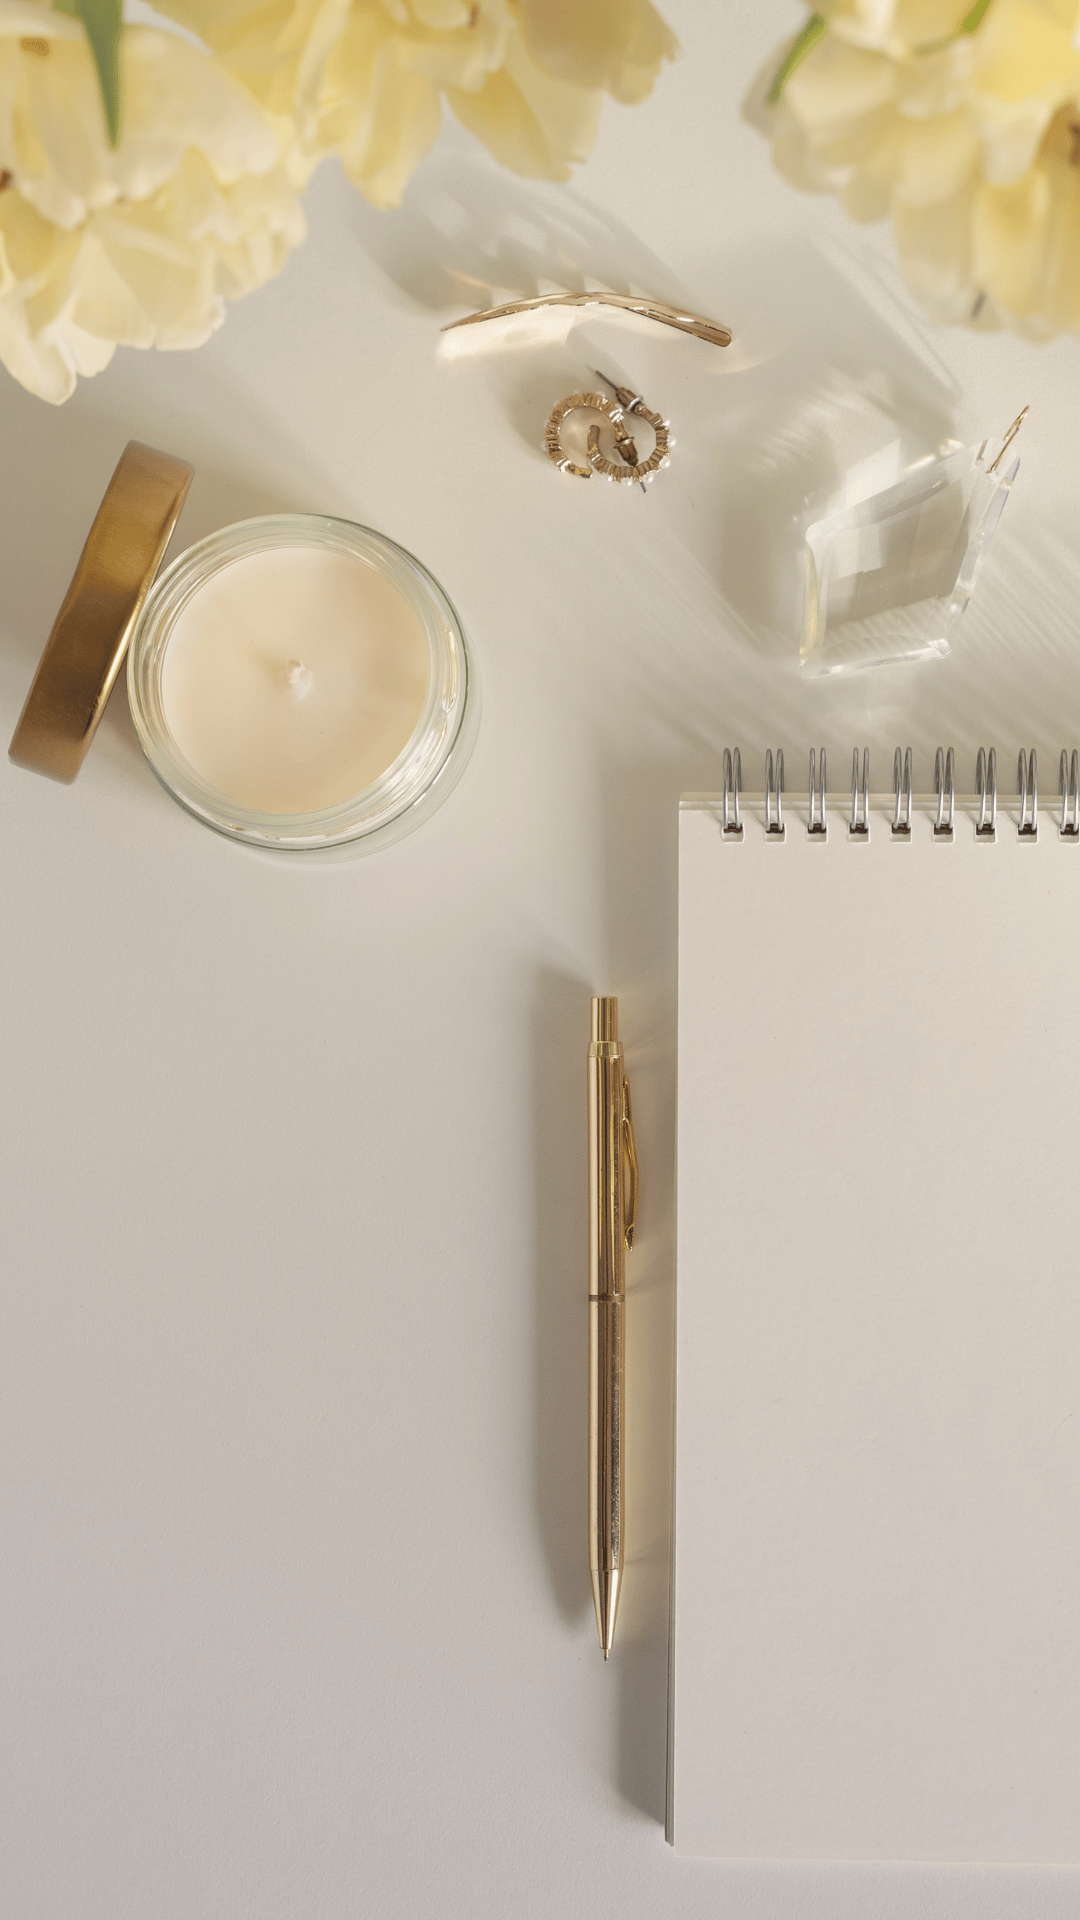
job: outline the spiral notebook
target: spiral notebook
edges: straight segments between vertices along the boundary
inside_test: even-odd
[[[986,768],[981,800],[934,800],[857,795],[814,804],[776,792],[726,803],[715,797],[687,796],[680,817],[677,1430],[668,1833],[678,1852],[736,1857],[1058,1863],[1080,1857],[1080,820],[1074,761],[1065,814],[1033,794],[996,802]]]

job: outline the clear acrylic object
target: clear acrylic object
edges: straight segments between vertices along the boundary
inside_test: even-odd
[[[1004,472],[989,470],[987,449],[953,443],[909,469],[896,483],[855,504],[836,508],[807,528],[805,550],[806,569],[801,660],[804,671],[825,674],[900,660],[948,654],[952,633],[970,599],[984,557],[1020,465],[1015,458]]]

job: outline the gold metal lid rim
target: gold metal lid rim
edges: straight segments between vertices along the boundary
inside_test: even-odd
[[[34,676],[9,747],[9,758],[16,764],[63,783],[71,783],[79,772],[110,697],[141,608],[163,557],[195,471],[188,462],[134,440],[126,445],[103,497]]]

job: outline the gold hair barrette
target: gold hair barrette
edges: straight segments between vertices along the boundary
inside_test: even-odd
[[[489,321],[549,308],[606,307],[656,321],[714,345],[724,347],[730,344],[733,335],[728,328],[666,302],[597,290],[547,295],[518,300],[467,315],[441,328],[443,333]]]

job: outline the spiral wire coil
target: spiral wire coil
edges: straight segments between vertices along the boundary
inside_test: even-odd
[[[1038,823],[1038,798],[1036,753],[1033,747],[1026,757],[1022,749],[1018,756],[1017,792],[1021,799],[1020,819],[1018,826],[1018,834],[1021,839],[1037,841]]]
[[[851,799],[851,815],[849,827],[849,837],[869,839],[869,749],[864,750],[861,785],[859,778],[859,755],[857,747],[853,753]]]
[[[992,746],[988,753],[982,747],[978,751],[976,769],[976,788],[979,801],[979,818],[976,824],[976,837],[991,840],[996,837],[997,787],[997,766],[996,751]]]
[[[910,839],[911,831],[912,787],[912,748],[907,748],[902,761],[901,750],[898,746],[895,751],[893,780],[894,790],[894,816],[891,829],[894,837]]]
[[[783,839],[785,833],[782,810],[782,796],[784,788],[784,762],[782,750],[777,749],[774,769],[774,759],[771,749],[766,756],[765,815],[765,831],[767,836]]]
[[[809,764],[808,833],[812,838],[827,839],[827,829],[825,813],[826,799],[826,753],[823,746],[820,750],[819,764],[815,764],[815,751],[810,749]],[[821,781],[818,785],[818,767]]]
[[[954,832],[955,788],[955,750],[950,746],[946,754],[940,746],[936,751],[934,784],[938,805],[933,828],[934,838],[952,840]],[[946,794],[948,807],[947,820],[945,816]]]
[[[1080,778],[1078,774],[1078,753],[1074,748],[1071,758],[1071,764],[1066,750],[1062,750],[1060,758],[1059,783],[1059,792],[1062,798],[1060,833],[1062,837],[1080,839]]]
[[[727,837],[741,839],[743,834],[739,813],[739,800],[742,776],[740,751],[736,747],[733,754],[728,748],[723,751],[723,815],[722,832]]]

